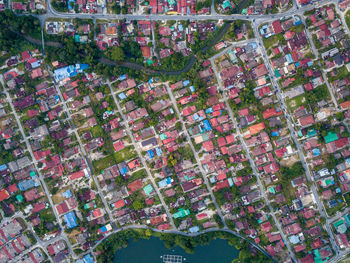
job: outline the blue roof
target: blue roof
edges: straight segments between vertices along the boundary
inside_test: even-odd
[[[160,148],[156,147],[155,150],[156,150],[156,154],[159,156],[163,155],[162,154],[162,150]]]
[[[84,263],[94,263],[94,261],[90,254],[86,255],[85,254],[83,261],[84,259]]]
[[[118,77],[120,78],[117,78],[121,81],[127,79],[127,75],[125,74],[124,74]]]
[[[296,67],[299,67],[301,65],[299,64],[301,63],[297,62],[295,63]]]
[[[208,120],[207,119],[203,121],[203,125],[207,132],[208,131],[212,130],[212,129]]]
[[[271,136],[275,137],[279,136],[279,132],[277,131],[273,131],[272,133],[271,131]]]
[[[350,158],[348,158],[346,159],[345,160],[348,165],[350,165]]]
[[[67,213],[63,216],[63,219],[65,223],[66,223],[68,228],[70,229],[75,227],[78,226],[76,217],[74,211],[72,211]]]
[[[148,150],[147,152],[150,158],[152,159],[154,157],[154,153],[153,150]]]
[[[118,97],[122,100],[127,98],[127,97],[124,93],[123,91],[122,93],[118,94]]]
[[[189,228],[189,231],[192,233],[199,232],[199,230],[200,230],[198,226],[194,226],[194,227]]]
[[[229,186],[232,187],[234,183],[232,178],[230,177],[228,178]]]
[[[291,54],[288,54],[285,56],[288,63],[293,63],[293,59]]]
[[[165,187],[168,185],[170,185],[172,181],[171,177],[166,177],[168,178],[165,178],[162,180],[158,182],[158,184],[160,188]]]
[[[254,42],[247,44],[252,47],[254,49],[255,49],[257,48],[257,44]]]
[[[317,148],[316,148],[312,150],[314,156],[319,156],[321,153],[321,151]]]
[[[190,86],[190,88],[191,92],[195,92],[195,87],[194,86]]]
[[[208,108],[205,110],[206,115],[207,114],[214,112],[213,111],[212,107]]]
[[[63,196],[68,199],[68,198],[72,197],[72,195],[70,189],[69,189],[62,193]]]
[[[40,184],[36,182],[32,179],[28,179],[30,180],[26,180],[19,182],[18,187],[19,187],[21,191],[25,191],[30,189],[34,187],[39,185]]]
[[[186,86],[191,83],[190,82],[189,80],[185,80],[184,82],[183,80],[183,85]]]
[[[7,165],[5,164],[4,164],[0,166],[0,171],[2,171],[6,169],[7,169]]]
[[[102,233],[106,231],[107,231],[107,230],[106,226],[102,226],[100,229]]]
[[[128,168],[126,167],[121,168],[123,169],[119,169],[121,175],[123,175],[128,172]]]
[[[71,3],[75,4],[75,1],[73,0],[68,0],[68,9],[70,10],[74,8],[69,4]],[[73,6],[74,6],[74,5],[73,4]]]

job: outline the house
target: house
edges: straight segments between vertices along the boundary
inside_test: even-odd
[[[1,202],[9,198],[10,196],[7,190],[5,189],[1,189],[0,192],[0,202]]]
[[[299,122],[302,127],[307,127],[315,123],[315,122],[314,118],[312,114],[311,113],[310,115],[303,117],[299,119]]]

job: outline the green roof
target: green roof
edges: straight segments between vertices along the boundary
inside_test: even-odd
[[[337,134],[332,132],[328,132],[326,136],[324,138],[326,143],[332,142],[338,139],[338,135]]]
[[[270,193],[275,194],[276,193],[274,187],[270,187],[269,190]]]
[[[31,171],[30,174],[31,178],[32,177],[36,175],[35,171]]]
[[[146,62],[149,66],[154,64],[154,62],[150,59],[149,58]]]
[[[350,214],[346,214],[344,217],[346,223],[350,228]]]
[[[190,214],[190,210],[188,209],[184,210],[184,208],[181,208],[178,210],[179,211],[174,214],[173,215],[174,218],[181,218],[186,216]]]
[[[159,136],[162,141],[168,138],[169,137],[165,134],[163,133],[159,135]]]
[[[230,2],[231,1],[225,0],[227,1],[224,1],[222,5],[225,10],[227,7],[232,8],[232,6]]]
[[[23,196],[21,195],[17,195],[16,198],[19,202],[22,202],[23,200]]]
[[[325,180],[326,186],[327,186],[331,184],[332,184],[333,180],[331,179],[327,179]]]
[[[318,135],[317,134],[316,130],[314,129],[312,129],[308,131],[307,136],[308,138],[311,137]]]
[[[237,57],[233,51],[231,50],[226,53],[229,55],[229,56],[232,63],[237,63],[238,61]]]
[[[146,195],[150,195],[153,191],[153,188],[151,184],[149,184],[144,187],[143,188],[144,191]]]
[[[281,76],[279,70],[277,68],[275,71],[275,75],[276,77],[280,77]]]

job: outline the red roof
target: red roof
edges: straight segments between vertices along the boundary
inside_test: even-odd
[[[114,208],[118,209],[119,208],[123,207],[125,205],[125,201],[122,199],[114,203]]]
[[[304,86],[305,90],[308,91],[312,90],[314,88],[312,83],[310,81],[308,84],[307,82]]]
[[[218,146],[221,147],[225,146],[226,144],[225,138],[223,137],[221,137],[217,139]]]
[[[146,46],[142,46],[144,47],[141,47],[141,49],[143,57],[147,58],[151,57],[151,51],[150,47]]]
[[[212,151],[214,149],[214,145],[213,145],[212,141],[207,141],[203,143],[203,147],[204,147],[206,151]]]
[[[310,125],[314,124],[315,122],[313,115],[308,115],[308,116],[300,118],[299,121],[300,121],[300,125],[304,127]]]
[[[246,116],[248,115],[250,111],[249,108],[246,108],[238,111],[238,115],[241,117]]]
[[[159,230],[165,230],[170,228],[170,227],[169,223],[164,223],[166,224],[162,224],[157,227]]]
[[[125,148],[123,141],[115,141],[117,142],[113,143],[113,146],[116,152],[117,152]]]
[[[267,223],[263,223],[261,226],[262,231],[266,232],[270,232],[272,229],[271,223],[269,222],[265,222]]]
[[[31,56],[29,52],[30,51],[25,51],[21,53],[23,61],[25,61],[31,58]]]
[[[56,206],[57,211],[60,215],[63,214],[67,213],[69,210],[69,209],[66,203],[64,202]]]
[[[18,189],[16,185],[17,184],[13,184],[9,186],[8,189],[10,193],[13,193],[17,191]]]
[[[81,178],[84,176],[85,176],[85,175],[84,171],[79,171],[77,172],[76,172],[72,174],[71,173],[70,180],[73,180]]]
[[[1,191],[0,189],[0,202],[10,197],[10,196],[7,190],[6,189],[2,189]]]
[[[52,244],[50,244],[47,248],[47,250],[50,255],[54,255],[55,253],[55,252],[54,248]]]
[[[350,108],[350,101],[346,101],[340,104],[341,108],[345,109],[346,108]]]
[[[139,179],[133,182],[129,183],[127,187],[129,188],[131,192],[134,192],[142,188],[142,181],[143,180]]]
[[[275,34],[281,33],[283,31],[280,23],[280,20],[277,20],[272,23],[273,30]]]
[[[227,144],[230,144],[234,142],[235,140],[233,135],[231,134],[229,135],[228,135],[225,137]]]
[[[275,108],[270,108],[266,110],[263,112],[263,118],[266,119],[267,119],[273,116],[278,115],[278,113],[277,113]]]

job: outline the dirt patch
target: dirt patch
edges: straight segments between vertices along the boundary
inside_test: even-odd
[[[66,198],[61,194],[66,191],[66,190],[70,188],[65,188],[61,190],[54,195],[52,197],[53,202],[56,204],[63,202]]]
[[[297,162],[299,162],[300,161],[298,156],[299,155],[295,154],[293,155],[287,159],[284,159],[280,161],[281,166],[290,167]]]

